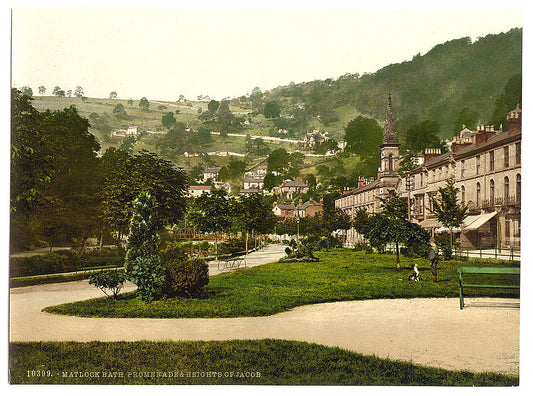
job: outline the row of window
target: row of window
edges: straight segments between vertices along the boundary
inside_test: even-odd
[[[510,146],[503,146],[503,168],[507,168],[511,165]],[[515,145],[514,165],[521,165],[521,142],[517,142]],[[494,171],[495,169],[495,150],[488,151],[488,168],[489,172]],[[475,158],[475,174],[479,176],[482,172],[481,165],[481,155],[477,155]],[[460,173],[461,171],[461,178],[465,177],[466,166],[465,165],[465,160],[462,159]]]
[[[503,186],[503,198],[505,202],[509,201],[510,197],[510,181],[509,177],[505,176]],[[515,180],[516,199],[519,203],[521,199],[521,175],[517,173]],[[495,184],[494,179],[490,179],[489,184],[489,201],[494,204],[496,197],[495,189]],[[482,200],[482,196],[481,183],[477,182],[476,185],[476,204],[479,205]],[[466,190],[464,184],[461,188],[461,202],[464,204],[466,201]]]

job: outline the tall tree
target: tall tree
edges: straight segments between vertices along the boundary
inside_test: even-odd
[[[118,96],[116,91],[111,91],[109,95],[109,99],[117,99],[117,95]]]
[[[147,111],[149,110],[150,104],[147,98],[146,97],[142,97],[139,101],[139,106],[142,110]]]
[[[186,207],[185,195],[187,186],[187,175],[181,168],[176,168],[172,163],[144,150],[131,156],[126,152],[119,152],[108,149],[104,154],[102,158],[106,171],[102,191],[101,189],[102,203],[100,209],[101,216],[105,223],[122,233],[127,227],[132,211],[131,203],[140,192],[145,191],[155,198],[158,204],[155,214],[155,223],[159,229],[164,226],[178,223],[184,214]]]
[[[455,187],[453,179],[447,179],[445,187],[440,187],[437,197],[432,199],[433,207],[433,212],[440,223],[445,227],[449,229],[450,237],[450,248],[453,249],[453,228],[459,228],[463,223],[466,216],[467,207],[460,204],[458,200],[458,193],[459,189]]]
[[[368,118],[359,115],[357,118],[349,122],[345,128],[346,151],[352,153],[356,154],[369,164],[371,164],[371,174],[375,174],[379,165],[380,159],[379,155],[380,151],[379,147],[381,143],[383,134],[383,130],[378,124],[376,120]]]
[[[496,99],[490,123],[496,127],[502,124],[505,131],[507,128],[507,121],[506,119],[507,113],[516,108],[516,106],[522,104],[522,74],[515,74],[509,78],[504,89],[504,92]]]
[[[40,95],[44,95],[46,92],[46,87],[41,85],[41,86],[38,87],[39,93]]]
[[[216,257],[218,261],[218,237],[220,232],[228,230],[232,224],[232,215],[231,206],[225,190],[214,190],[209,193],[204,193],[199,197],[194,200],[191,209],[188,213],[188,219],[196,226],[199,231],[203,232],[214,233],[215,240]]]
[[[160,238],[157,232],[157,224],[155,212],[156,202],[154,198],[145,192],[141,192],[137,198],[132,202],[133,211],[129,227],[128,243],[126,247],[125,266],[129,279],[138,286],[137,292],[143,301],[153,301],[162,291],[165,278],[165,270],[161,263],[159,251]]]

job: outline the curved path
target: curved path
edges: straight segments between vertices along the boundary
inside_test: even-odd
[[[175,319],[138,319],[82,318],[56,315],[40,312],[44,307],[101,296],[101,292],[84,281],[10,289],[10,341],[85,341],[196,340],[260,339],[269,338],[306,341],[331,346],[336,346],[359,353],[448,369],[478,372],[489,371],[518,375],[519,363],[519,299],[467,299],[465,310],[459,310],[457,298],[350,301],[310,305],[296,308],[290,311],[266,317]],[[132,290],[135,286],[130,284],[125,289]]]

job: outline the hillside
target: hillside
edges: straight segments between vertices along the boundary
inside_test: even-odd
[[[385,114],[385,103],[387,94],[392,93],[394,102],[395,114],[399,120],[408,118],[422,120],[428,119],[439,122],[444,137],[450,137],[453,133],[453,127],[461,110],[466,107],[479,113],[481,122],[486,123],[491,116],[496,98],[502,93],[505,85],[510,77],[522,73],[522,29],[517,28],[505,33],[489,35],[473,42],[468,38],[462,38],[437,45],[424,55],[416,54],[410,61],[386,66],[375,73],[362,75],[354,74],[347,74],[335,80],[320,80],[278,87],[265,94],[272,100],[280,101],[287,108],[299,102],[304,102],[309,110],[317,109],[315,116],[321,117],[321,112],[334,117],[330,127],[337,128],[335,117],[343,113],[341,109],[352,108],[378,119],[383,119]],[[328,128],[328,123],[323,123],[322,128]]]

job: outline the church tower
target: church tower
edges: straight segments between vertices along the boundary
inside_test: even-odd
[[[381,147],[381,179],[383,190],[383,194],[387,194],[387,189],[395,189],[399,175],[399,148],[400,144],[398,139],[394,122],[391,94],[390,93],[388,99],[387,112],[383,136]]]

